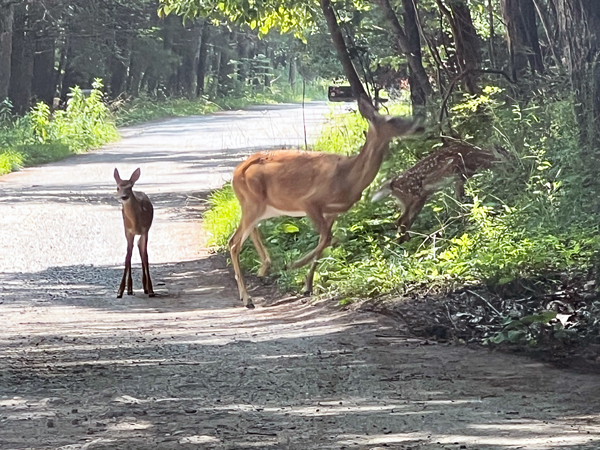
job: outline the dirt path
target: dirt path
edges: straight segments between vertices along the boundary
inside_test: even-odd
[[[337,310],[334,305],[293,302],[248,311],[238,303],[234,280],[222,257],[207,254],[202,245],[200,225],[201,199],[230,175],[233,165],[255,148],[303,142],[300,108],[284,107],[175,120],[126,129],[123,141],[97,152],[0,178],[0,450],[9,449],[353,449],[600,449],[600,377],[557,370],[524,358],[459,347],[434,345],[408,336],[401,324],[379,316]],[[118,300],[114,297],[121,273],[125,242],[111,174],[116,164],[124,175],[141,165],[140,189],[148,193],[157,207],[156,221],[150,236],[151,271],[160,296],[150,299],[140,293]],[[309,134],[315,134],[326,108],[317,104],[308,111]],[[133,283],[140,285],[138,266]]]

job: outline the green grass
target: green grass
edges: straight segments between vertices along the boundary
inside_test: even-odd
[[[482,284],[498,291],[516,281],[535,278],[550,273],[576,273],[588,270],[600,248],[597,221],[587,215],[573,216],[573,198],[583,191],[577,173],[576,158],[564,156],[566,151],[574,151],[571,117],[564,114],[564,104],[543,110],[530,105],[527,110],[502,109],[496,99],[499,91],[493,90],[475,102],[469,97],[455,111],[456,126],[466,136],[474,136],[478,145],[485,146],[500,143],[510,148],[512,157],[494,170],[479,173],[469,181],[464,203],[455,200],[449,190],[439,192],[431,198],[413,226],[413,240],[399,246],[394,222],[400,214],[393,199],[374,204],[368,201],[368,193],[349,211],[338,219],[333,230],[336,244],[325,252],[315,279],[315,289],[319,293],[345,299],[370,297],[388,293],[401,294],[420,291],[447,292],[467,285]],[[273,277],[285,289],[300,289],[306,269],[289,272],[283,270],[285,264],[295,260],[316,246],[318,237],[306,219],[281,217],[264,221],[260,227],[266,245],[273,258]],[[349,113],[334,118],[331,127],[325,130],[315,147],[320,150],[343,154],[356,153],[364,139],[365,121],[357,114]],[[238,206],[230,186],[212,195],[205,226],[212,237],[212,244],[224,252],[227,240],[239,221]],[[432,151],[435,142],[416,139],[394,144],[374,186],[387,176],[391,176],[409,167],[421,156]],[[241,255],[242,266],[248,271],[257,271],[260,265],[252,244],[248,240]],[[405,105],[391,107],[393,114],[405,113]],[[560,158],[564,159],[560,171],[555,167]],[[518,141],[519,146],[506,145]]]
[[[49,107],[43,103],[38,103],[24,118],[15,118],[6,114],[6,103],[0,124],[0,174],[7,173],[25,166],[32,166],[62,159],[73,154],[81,153],[118,139],[119,135],[103,100],[102,86],[98,79],[89,97],[84,97],[79,88],[73,88],[66,111],[57,111],[51,114]]]
[[[264,88],[263,92],[257,92],[246,89],[233,91],[230,96],[213,100],[203,97],[195,99],[177,98],[169,98],[158,100],[144,96],[126,101],[117,101],[112,103],[111,107],[116,118],[117,126],[127,126],[170,117],[181,117],[208,114],[219,110],[240,109],[251,105],[272,104],[290,102],[299,102],[303,101],[302,86],[297,86],[294,90],[287,84],[281,85],[275,84],[269,88]],[[325,87],[320,83],[316,82],[307,85],[304,101],[309,101],[315,99],[326,99]]]
[[[116,119],[117,126],[127,126],[170,117],[181,117],[207,114],[220,109],[220,107],[204,98],[200,98],[192,100],[183,98],[170,99],[166,99],[159,101],[146,97],[141,97],[125,102],[116,102],[111,105]]]

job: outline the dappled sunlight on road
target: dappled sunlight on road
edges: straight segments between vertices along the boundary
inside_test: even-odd
[[[123,130],[123,141],[100,151],[2,177],[0,188],[0,448],[73,450],[222,449],[350,450],[398,449],[441,450],[560,449],[595,449],[600,447],[600,402],[598,376],[570,373],[527,359],[459,345],[442,345],[414,338],[402,323],[389,318],[341,309],[333,300],[312,303],[291,293],[279,298],[270,282],[247,276],[258,308],[250,311],[242,306],[226,257],[207,253],[200,224],[209,191],[223,183],[239,160],[256,149],[302,143],[297,107],[275,107],[141,125]],[[139,260],[134,254],[134,295],[115,298],[126,250],[122,221],[111,175],[115,166],[126,173],[141,165],[143,174],[137,187],[149,194],[157,210],[149,240],[150,270],[157,295],[153,299],[142,293]],[[316,131],[328,107],[316,104],[311,120]]]

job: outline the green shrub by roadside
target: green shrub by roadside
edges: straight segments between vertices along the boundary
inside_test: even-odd
[[[316,292],[344,299],[371,297],[386,293],[401,294],[423,290],[437,292],[449,291],[467,285],[480,284],[499,290],[515,281],[559,271],[569,273],[587,270],[600,246],[595,218],[572,215],[582,205],[574,206],[571,199],[584,189],[578,176],[572,129],[572,115],[564,114],[569,99],[559,99],[548,105],[541,97],[538,104],[501,106],[502,91],[496,88],[487,88],[479,98],[468,97],[453,109],[454,127],[479,146],[502,145],[508,148],[511,156],[492,171],[479,173],[468,182],[466,199],[461,203],[443,191],[433,196],[413,227],[413,240],[402,245],[397,244],[394,223],[399,214],[393,199],[375,204],[369,202],[370,189],[350,211],[340,217],[334,226],[335,245],[325,253],[315,279]],[[299,289],[306,269],[284,272],[284,264],[293,261],[313,248],[319,239],[307,220],[282,217],[265,221],[260,226],[267,247],[272,255],[274,276],[285,289]],[[346,154],[357,152],[364,139],[365,122],[357,114],[349,113],[336,118],[317,143],[317,149]],[[240,217],[230,186],[212,196],[206,227],[212,237],[212,244],[223,250]],[[394,145],[374,187],[388,174],[392,175],[411,166],[417,158],[430,151],[436,143],[423,139],[402,142]],[[256,271],[259,266],[258,258],[249,241],[242,253],[242,264],[247,270]]]
[[[96,80],[90,93],[86,98],[78,87],[72,89],[66,110],[61,110],[51,113],[50,108],[45,103],[38,103],[22,118],[13,117],[6,112],[11,107],[5,102],[0,112],[0,174],[6,173],[24,166],[36,165],[61,159],[73,154],[81,153],[118,139],[119,135],[106,105],[103,100],[102,85],[101,80]]]

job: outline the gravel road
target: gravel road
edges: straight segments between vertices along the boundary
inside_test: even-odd
[[[95,152],[0,177],[0,449],[298,449],[600,449],[600,376],[563,371],[528,359],[475,348],[436,344],[411,337],[403,323],[365,312],[341,310],[328,302],[314,303],[284,300],[249,311],[238,302],[235,282],[223,256],[209,254],[204,245],[201,218],[206,193],[228,180],[235,164],[258,148],[295,147],[304,143],[302,109],[295,104],[155,122],[122,130],[123,140]],[[115,299],[125,253],[125,241],[112,173],[115,166],[126,177],[138,166],[143,173],[136,187],[149,195],[157,210],[149,241],[150,269],[158,296],[150,299],[140,291],[139,255],[134,254],[134,296]],[[314,139],[330,108],[322,102],[306,107],[308,139]]]

